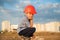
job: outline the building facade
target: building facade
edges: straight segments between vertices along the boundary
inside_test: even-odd
[[[6,31],[10,32],[11,28],[10,25],[10,21],[3,21],[2,24],[2,31]]]
[[[60,32],[60,22],[50,22],[48,23],[43,24],[37,23],[39,24],[32,24],[34,25],[32,26],[36,28],[36,32]],[[8,32],[12,31],[13,32],[14,30],[15,32],[18,27],[18,25],[13,25],[15,24],[11,25],[10,22],[11,21],[3,21],[2,24],[2,29],[1,27],[2,31],[3,31],[7,30]]]
[[[36,28],[36,32],[60,32],[60,22],[48,22],[50,23],[40,24],[36,24],[32,25]]]
[[[11,25],[11,30],[12,32],[17,30],[18,26],[19,25]]]

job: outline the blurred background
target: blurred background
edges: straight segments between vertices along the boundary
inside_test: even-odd
[[[34,15],[34,25],[36,27],[37,24],[39,26],[40,24],[41,30],[47,30],[47,31],[50,31],[50,27],[53,31],[56,31],[57,30],[57,31],[60,31],[60,0],[0,0],[0,32],[1,30],[7,29],[8,26],[10,27],[8,29],[10,29],[10,30],[14,28],[17,29],[18,25],[19,24],[24,16],[24,12],[23,12],[26,5],[28,5],[30,4],[33,5],[36,8],[37,14],[36,15]],[[42,25],[45,26],[45,29],[44,29],[44,27],[42,27]],[[12,26],[14,26],[13,28]],[[7,24],[9,24],[7,25]],[[54,26],[52,27],[52,26]],[[55,27],[56,26],[56,27]],[[58,27],[57,26],[58,26]],[[12,28],[11,27],[12,27]],[[53,29],[54,29],[54,30]]]

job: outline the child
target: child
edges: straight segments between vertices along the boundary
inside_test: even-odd
[[[33,17],[35,13],[36,15],[36,11],[34,7],[35,6],[29,5],[27,6],[26,6],[24,10],[25,16],[26,17],[22,20],[21,24],[18,25],[17,33],[21,36],[22,35],[25,37],[32,37],[34,32],[35,32],[36,28],[35,30],[35,27],[33,27]]]

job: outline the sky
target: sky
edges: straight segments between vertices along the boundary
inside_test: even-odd
[[[34,6],[36,9],[37,14],[34,15],[34,23],[44,23],[51,22],[55,21],[60,22],[60,0],[0,0],[0,26],[3,20],[4,22],[6,20],[11,22],[11,24],[16,24],[20,23],[21,20],[24,16],[24,11],[23,13],[25,6],[26,6],[30,4]]]

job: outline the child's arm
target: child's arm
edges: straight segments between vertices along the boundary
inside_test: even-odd
[[[31,18],[30,23],[30,28],[34,27],[33,26],[33,20]]]

